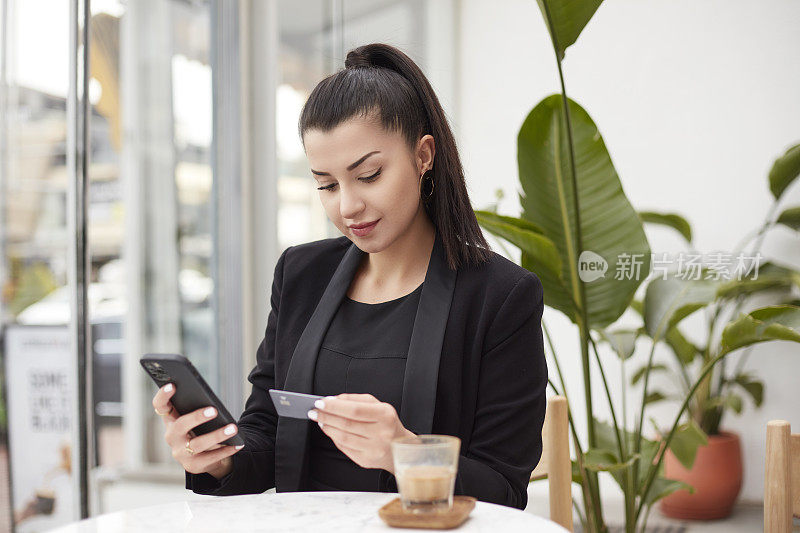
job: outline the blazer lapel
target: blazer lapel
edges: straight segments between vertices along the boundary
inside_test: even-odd
[[[284,389],[292,392],[312,393],[314,372],[319,350],[330,323],[354,276],[364,252],[352,242],[333,275],[298,341],[289,364]],[[306,450],[310,420],[279,417],[276,436],[275,469],[276,492],[300,490],[304,471],[307,464]]]
[[[440,237],[437,231],[414,323],[405,370],[400,418],[405,427],[418,434],[431,432],[441,350],[455,283],[456,272],[448,268]],[[361,259],[365,253],[352,242],[339,264],[298,341],[289,364],[284,390],[312,394],[314,373],[319,350],[328,328],[352,281]],[[306,420],[279,417],[276,437],[275,464],[276,492],[300,491],[307,464],[307,446],[310,421]]]
[[[431,434],[436,397],[439,368],[445,330],[449,315],[456,279],[456,272],[448,267],[443,245],[437,230],[435,241],[422,290],[415,319],[407,357],[399,418],[405,427],[416,434]]]

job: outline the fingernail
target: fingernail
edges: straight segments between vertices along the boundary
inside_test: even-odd
[[[224,430],[224,434],[228,435],[232,435],[235,431],[236,429],[234,425],[228,425]]]
[[[170,392],[173,390],[173,386],[170,382],[170,384],[168,384],[163,388],[164,392]]]
[[[317,420],[317,411],[311,410],[309,410],[307,414],[308,418],[312,420]]]
[[[323,409],[325,408],[325,404],[323,400],[320,399],[315,401],[314,406],[319,409]]]
[[[239,446],[235,446],[235,447],[237,450],[241,450],[244,446],[245,445],[237,445]]]
[[[204,410],[203,414],[207,417],[213,417],[215,414],[215,409],[212,407],[210,407],[205,410]]]

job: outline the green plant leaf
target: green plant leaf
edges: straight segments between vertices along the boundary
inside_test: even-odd
[[[655,403],[668,399],[668,397],[665,393],[655,390],[657,391],[648,391],[647,395],[644,399],[644,405]]]
[[[564,313],[575,323],[580,323],[579,310],[584,305],[587,311],[589,328],[603,328],[616,321],[630,304],[636,290],[650,272],[650,251],[641,221],[627,199],[597,127],[583,108],[572,100],[568,100],[574,143],[583,250],[577,249],[577,223],[574,207],[570,155],[561,95],[551,95],[540,102],[525,119],[518,136],[518,154],[519,174],[523,192],[520,196],[523,218],[534,223],[555,243],[562,261],[562,282],[540,275],[550,306]],[[605,264],[606,271],[595,279],[586,276],[593,273],[588,266]],[[523,252],[522,267],[533,266],[533,259]],[[582,301],[580,283],[584,283],[586,302]],[[583,282],[579,271],[582,264],[584,268]]]
[[[638,472],[637,486],[642,487],[647,477],[647,475],[650,469],[655,467],[654,463],[656,455],[660,447],[659,442],[643,438],[642,439],[641,448],[640,450],[641,460]],[[662,462],[658,469],[659,474],[663,472],[664,467]],[[633,442],[634,438],[632,433],[631,441]]]
[[[681,364],[685,365],[690,364],[701,351],[699,348],[687,339],[680,330],[676,324],[666,332],[663,338],[664,342],[669,346]],[[634,300],[630,307],[644,318],[644,305],[642,301]],[[640,332],[647,335],[646,327],[641,327]]]
[[[647,370],[647,364],[637,369],[638,370],[631,376],[631,385],[635,385],[643,378]],[[652,372],[667,371],[671,370],[664,364],[660,363],[655,364],[651,365],[650,370]]]
[[[616,455],[618,448],[616,433],[612,425],[607,422],[598,420],[595,417],[594,422],[597,444],[594,449],[606,451]],[[625,438],[624,432],[621,436]]]
[[[744,296],[748,296],[767,291],[779,290],[784,291],[791,291],[792,286],[800,287],[800,272],[789,267],[785,267],[771,262],[767,262],[759,266],[757,277],[731,280],[723,282],[718,286],[717,297],[729,299]]]
[[[582,484],[583,480],[578,462],[575,460],[571,460],[571,465],[572,479],[573,483]]]
[[[712,302],[715,298],[718,282],[702,279],[684,279],[673,276],[665,278],[656,278],[649,282],[645,293],[644,304],[644,321],[647,332],[652,338],[660,340],[666,333],[684,318]]]
[[[748,314],[740,313],[737,319],[728,323],[724,329],[722,334],[720,354],[725,354],[742,347],[765,341],[778,340],[784,340],[800,342],[800,307],[788,305],[767,306],[753,311]]]
[[[779,158],[774,163],[769,173],[769,179],[770,189],[776,200],[780,198],[783,193],[800,174],[800,143],[791,147]]]
[[[513,226],[517,229],[527,232],[531,232],[539,235],[543,235],[542,229],[537,225],[525,219],[502,215],[490,211],[474,210],[476,216],[481,216],[487,218],[487,223],[496,224],[508,224]]]
[[[764,386],[763,382],[755,378],[752,374],[746,373],[740,373],[733,378],[732,382],[737,384],[749,394],[753,401],[756,407],[760,407],[763,402],[764,390]]]
[[[639,459],[639,455],[635,454],[622,464],[616,454],[604,450],[600,450],[592,448],[584,452],[584,467],[593,471],[601,471],[614,472],[628,468],[634,464]]]
[[[665,213],[665,214],[647,211],[643,211],[638,213],[643,222],[653,224],[661,225],[673,228],[685,238],[690,244],[692,240],[692,231],[691,226],[685,218],[677,214],[671,213]]]
[[[658,424],[656,420],[653,416],[649,416],[648,418],[653,428],[656,433],[661,434],[662,432],[659,428]]]
[[[678,427],[670,443],[669,448],[675,456],[686,469],[691,469],[695,459],[697,451],[700,446],[704,446],[708,444],[707,436],[695,421],[690,419],[690,421]]]
[[[737,414],[741,414],[743,407],[743,402],[741,396],[730,392],[726,394],[709,398],[704,408],[704,412],[708,414],[709,417],[720,417],[719,409],[731,409]]]
[[[637,480],[637,486],[641,487],[645,480],[648,472],[654,465],[654,460],[660,446],[658,442],[642,437],[640,443],[640,447],[639,456],[637,460],[639,464]],[[618,448],[616,434],[613,426],[606,422],[594,419],[595,432],[597,443],[595,449],[608,452],[612,454],[616,457]],[[623,428],[620,429],[621,437],[626,440],[627,450],[635,450],[636,434]],[[611,471],[609,472],[622,489],[625,490],[624,480],[620,471]],[[659,468],[659,472],[663,471],[663,463]]]
[[[546,268],[550,277],[560,278],[562,270],[561,259],[554,243],[550,239],[543,235],[541,229],[535,224],[527,220],[506,216],[498,215],[488,211],[474,211],[480,225],[492,233],[505,239],[527,254],[529,260],[535,267],[532,271],[537,274]]]
[[[670,347],[678,360],[679,364],[686,365],[691,364],[695,357],[701,353],[700,349],[684,337],[677,325],[668,330],[664,338],[664,342]]]
[[[743,407],[743,402],[741,396],[734,393],[730,393],[725,396],[725,405],[731,409],[738,414],[741,414]]]
[[[800,206],[795,206],[786,209],[780,214],[776,221],[778,224],[782,224],[796,231],[800,231]]]
[[[629,359],[634,353],[636,340],[640,334],[640,330],[620,329],[622,330],[609,331],[599,328],[598,331],[604,341],[608,343],[619,357],[624,360]]]
[[[537,0],[560,62],[564,60],[565,50],[575,42],[586,25],[592,17],[602,2],[602,0],[574,0],[567,2],[559,0]]]
[[[612,463],[619,463],[619,447],[617,439],[617,435],[612,425],[606,422],[593,419],[595,427],[596,441],[596,445],[592,449],[595,455],[605,454],[609,457],[614,459],[608,459]],[[622,472],[618,470],[610,470],[609,472],[620,488],[624,488],[624,480],[622,476]],[[623,429],[625,428],[620,428],[620,437],[632,442],[632,436]],[[632,450],[632,447],[627,448]]]
[[[686,483],[681,481],[668,479],[661,476],[654,479],[652,484],[645,499],[646,505],[651,505],[661,499],[679,490],[685,489],[691,493],[695,492],[694,488]]]

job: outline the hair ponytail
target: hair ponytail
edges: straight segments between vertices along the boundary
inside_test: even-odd
[[[470,204],[462,166],[453,134],[440,103],[429,82],[419,67],[403,51],[386,44],[374,43],[358,47],[348,52],[345,62],[345,68],[325,78],[315,87],[304,106],[299,121],[300,137],[309,129],[331,130],[342,122],[356,116],[366,117],[376,112],[383,127],[389,131],[402,132],[410,149],[414,149],[418,140],[426,134],[432,135],[435,143],[433,170],[434,189],[432,198],[424,207],[441,237],[450,268],[456,269],[463,265],[483,263],[490,258],[490,248],[485,239]]]

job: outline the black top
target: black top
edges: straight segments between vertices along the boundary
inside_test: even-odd
[[[345,296],[331,322],[319,352],[314,375],[313,394],[333,396],[343,393],[370,393],[380,401],[392,404],[400,412],[406,360],[422,285],[411,293],[396,299],[375,304],[358,302]],[[359,466],[334,445],[333,441],[314,423],[310,427],[309,491],[380,491],[379,469],[369,469]]]

